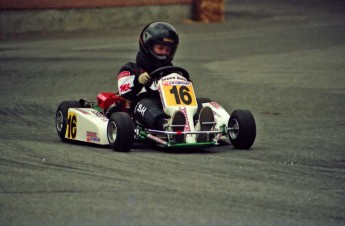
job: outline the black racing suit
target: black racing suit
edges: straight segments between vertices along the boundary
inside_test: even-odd
[[[159,94],[154,84],[150,84],[150,86],[145,86],[138,82],[138,78],[142,73],[147,72],[150,74],[154,69],[146,70],[137,63],[129,62],[121,68],[117,76],[118,89],[121,96],[132,101],[135,106],[134,109],[134,116],[139,122],[152,129],[163,130],[163,124],[167,115],[163,111]]]

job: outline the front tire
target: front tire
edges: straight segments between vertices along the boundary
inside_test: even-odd
[[[57,109],[55,117],[55,123],[57,132],[61,140],[65,142],[67,140],[65,137],[68,120],[67,118],[68,116],[68,109],[71,108],[82,108],[82,105],[77,101],[64,101],[60,103]]]
[[[256,126],[254,118],[250,111],[244,110],[235,110],[231,115],[229,120],[228,127],[228,132],[230,141],[234,147],[234,148],[239,149],[250,149],[254,142],[256,137]]]
[[[134,140],[134,126],[131,118],[129,114],[125,112],[114,112],[110,117],[107,128],[107,135],[109,143],[111,147],[114,151],[123,152],[129,152],[133,144]]]

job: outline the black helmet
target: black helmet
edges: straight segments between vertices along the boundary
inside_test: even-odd
[[[145,57],[148,62],[155,68],[157,68],[171,64],[175,53],[179,43],[179,37],[174,27],[168,23],[164,22],[154,22],[147,25],[142,31],[140,35],[139,42],[139,51],[143,57]],[[160,55],[156,54],[153,50],[153,44],[160,44],[165,45],[171,47],[169,55]]]

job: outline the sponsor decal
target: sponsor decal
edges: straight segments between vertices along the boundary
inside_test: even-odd
[[[183,76],[181,77],[173,75],[170,75],[166,76],[160,79],[163,81],[172,80],[179,80],[186,81],[186,80]]]
[[[105,97],[101,92],[100,95],[99,93],[97,97],[101,99],[102,101],[106,101],[107,99],[106,95]]]
[[[176,79],[176,76],[167,76],[162,78],[161,77],[161,81],[171,80],[172,79]]]
[[[167,86],[180,85],[189,86],[192,84],[188,81],[164,81],[163,84],[163,86]]]
[[[147,108],[145,107],[141,104],[140,104],[136,107],[136,111],[140,113],[141,113],[141,114],[144,118],[145,111],[146,113]]]
[[[122,71],[122,72],[118,74],[117,78],[118,80],[124,77],[130,76],[131,75],[129,71]]]
[[[121,93],[125,93],[129,91],[130,89],[131,91],[130,83],[128,82],[129,83],[122,84],[119,88],[119,92]]]
[[[88,131],[86,133],[86,141],[89,142],[95,142],[99,143],[100,142],[100,138],[98,137],[96,132],[92,132]]]
[[[102,113],[95,110],[92,112],[103,121],[106,122],[108,121],[108,118],[103,115]]]
[[[191,131],[190,127],[190,123],[187,116],[186,108],[184,107],[179,107],[179,110],[182,111],[182,112],[184,115],[186,119],[186,121],[185,130],[183,131]]]
[[[222,109],[222,106],[216,102],[210,102],[211,105],[217,109]]]
[[[127,92],[131,91],[131,87],[133,86],[133,82],[135,78],[134,74],[129,76],[123,77],[118,80],[118,87],[120,94],[123,94]]]

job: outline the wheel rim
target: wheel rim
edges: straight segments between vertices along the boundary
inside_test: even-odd
[[[61,132],[63,128],[63,115],[61,111],[58,111],[56,115],[56,127],[59,132]]]
[[[230,138],[234,140],[237,139],[237,138],[239,134],[239,124],[237,120],[236,119],[232,119],[229,123],[229,128],[227,128],[231,130],[229,130],[229,134]]]
[[[108,126],[108,134],[107,132],[108,138],[110,143],[114,143],[117,137],[117,127],[115,123],[114,122],[110,122]]]

